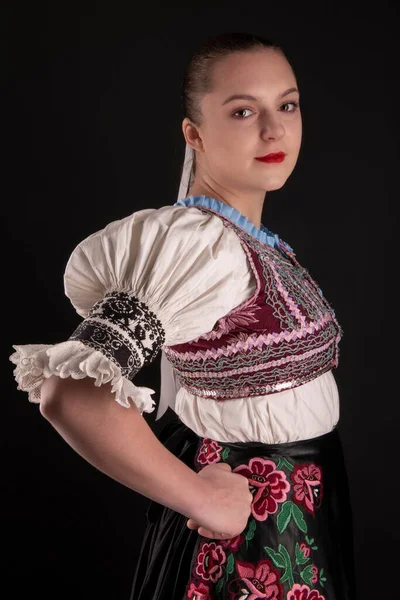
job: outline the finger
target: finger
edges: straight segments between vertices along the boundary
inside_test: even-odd
[[[228,536],[222,533],[219,533],[211,531],[200,526],[198,530],[199,535],[210,538],[219,539],[228,538]]]
[[[187,522],[187,527],[190,529],[198,529],[199,525],[199,524],[194,521],[193,519],[189,519]]]
[[[223,469],[227,470],[231,471],[232,469],[230,465],[226,463],[222,463],[222,462],[220,463],[214,463],[213,467],[214,466],[220,468],[225,468]]]
[[[202,537],[213,538],[215,533],[202,527],[199,527],[198,530],[199,535],[204,536]]]

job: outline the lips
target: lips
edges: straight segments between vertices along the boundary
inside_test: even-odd
[[[263,157],[256,157],[256,161],[257,160],[264,162],[281,162],[283,161],[285,157],[285,153],[283,152],[279,152],[275,153],[271,153]]]

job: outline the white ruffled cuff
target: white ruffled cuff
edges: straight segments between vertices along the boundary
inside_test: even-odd
[[[29,402],[40,403],[41,397],[40,389],[44,380],[54,375],[64,378],[71,376],[74,380],[86,377],[94,377],[96,386],[111,382],[116,401],[122,406],[130,408],[129,398],[134,402],[141,414],[145,412],[150,413],[155,410],[155,402],[150,396],[156,392],[149,388],[136,386],[129,380],[122,376],[121,371],[117,364],[106,357],[99,351],[92,348],[79,341],[71,340],[52,345],[37,344],[19,345],[12,345],[16,351],[9,357],[10,361],[17,365],[13,372],[18,385],[17,389],[28,392]]]

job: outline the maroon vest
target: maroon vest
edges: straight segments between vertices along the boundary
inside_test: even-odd
[[[262,242],[219,213],[209,208],[196,206],[201,211],[215,214],[223,220],[224,226],[235,231],[248,258],[257,284],[255,293],[214,324],[212,330],[188,342],[162,347],[182,387],[192,394],[220,401],[229,399],[269,394],[302,385],[338,365],[338,345],[342,332],[332,309],[308,271],[299,264],[287,243],[280,241],[281,251]]]

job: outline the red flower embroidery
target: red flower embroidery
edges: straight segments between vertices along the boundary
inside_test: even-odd
[[[291,474],[291,478],[294,483],[293,490],[294,493],[293,498],[294,502],[298,504],[303,504],[308,511],[312,514],[314,514],[314,508],[320,508],[323,493],[322,476],[322,469],[313,463],[305,463],[300,465],[295,465],[292,473]]]
[[[245,538],[244,534],[242,533],[230,539],[220,540],[221,547],[222,546],[225,550],[229,550],[233,552],[236,552],[241,544],[244,542]]]
[[[209,543],[203,543],[197,557],[197,561],[196,572],[202,579],[207,581],[210,580],[214,583],[223,575],[222,566],[226,561],[226,555],[221,545],[217,545],[214,541]]]
[[[276,464],[271,460],[266,460],[257,457],[251,459],[248,465],[240,465],[232,471],[248,478],[250,486],[248,487],[254,496],[251,509],[254,518],[259,521],[263,521],[271,514],[275,513],[278,508],[278,503],[284,502],[290,489],[290,485],[284,472],[280,470],[276,470]]]
[[[187,596],[186,596],[188,600],[211,600],[210,590],[208,586],[202,582],[194,583],[192,582],[187,592]]]
[[[197,457],[197,461],[202,465],[213,464],[220,461],[221,459],[220,453],[222,449],[222,446],[218,444],[218,442],[209,438],[204,438],[199,450]]]
[[[302,552],[304,558],[308,558],[310,556],[311,550],[309,545],[308,545],[304,542],[302,542],[299,547],[301,552]]]
[[[311,572],[313,573],[313,578],[312,576],[311,581],[314,585],[315,584],[318,582],[318,573],[319,571],[317,566],[313,565],[311,568]]]
[[[287,600],[325,600],[325,597],[320,594],[318,590],[312,590],[306,585],[302,585],[296,583],[288,593],[287,596]]]
[[[229,600],[254,600],[258,599],[281,600],[283,593],[283,587],[280,581],[280,575],[278,570],[274,568],[269,559],[263,559],[255,566],[247,562],[236,561],[235,564],[239,578],[235,579],[229,583],[228,588],[230,595]]]

